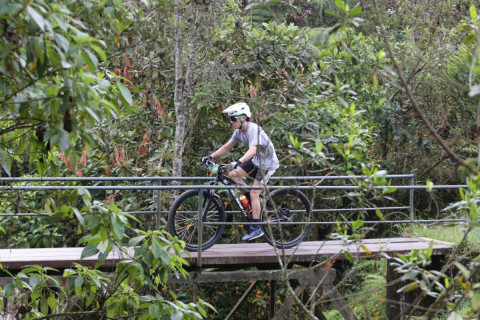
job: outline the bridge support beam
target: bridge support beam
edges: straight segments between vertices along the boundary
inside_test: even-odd
[[[276,298],[277,282],[276,280],[271,280],[270,285],[270,308],[269,312],[270,314],[270,318],[273,318],[275,314],[275,304],[277,300]]]
[[[419,289],[408,292],[396,292],[401,288],[411,282],[409,281],[400,281],[401,276],[396,272],[392,266],[388,262],[387,267],[386,305],[386,315],[388,320],[401,320],[408,319],[412,316],[419,316],[423,314],[423,311],[433,303],[435,299],[429,296],[424,296]],[[432,270],[440,270],[444,264],[444,255],[433,255],[431,263],[427,269]]]
[[[291,307],[295,302],[294,297],[289,297],[282,305],[279,310],[275,310],[276,294],[276,281],[283,280],[297,280],[299,284],[294,290],[297,297],[300,297],[303,292],[308,291],[308,297],[314,297],[308,301],[307,305],[320,320],[326,319],[321,310],[316,304],[315,293],[319,290],[331,300],[335,306],[346,320],[357,320],[353,312],[343,298],[334,287],[333,283],[336,273],[335,269],[331,269],[326,272],[322,270],[309,268],[305,269],[288,269],[286,273],[286,279],[283,270],[231,271],[199,272],[190,272],[190,277],[186,279],[180,279],[170,278],[168,284],[181,283],[206,283],[254,281],[247,290],[237,302],[224,320],[228,320],[246,299],[255,286],[258,281],[271,281],[270,319],[275,320],[281,319],[290,312]]]

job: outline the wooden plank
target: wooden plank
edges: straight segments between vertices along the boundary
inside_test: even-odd
[[[424,296],[421,288],[406,292],[399,292],[398,290],[412,281],[413,280],[401,280],[402,274],[400,274],[395,271],[396,268],[389,263],[387,265],[386,302],[386,318],[389,320],[397,320],[410,319],[412,316],[424,314],[420,310],[427,310],[436,299],[428,295]],[[444,256],[433,256],[429,265],[424,268],[427,270],[440,270],[445,265]]]
[[[29,248],[27,249],[0,249],[0,262],[5,269],[18,270],[28,265],[37,264],[42,266],[62,269],[72,267],[75,262],[85,266],[93,267],[98,260],[98,255],[81,259],[81,253],[84,248]],[[128,253],[120,257],[115,252],[111,252],[108,256],[103,265],[105,267],[113,267],[120,261],[131,258]],[[133,248],[130,252],[133,253]]]
[[[226,271],[200,272],[190,273],[190,277],[186,279],[181,278],[179,279],[173,278],[169,279],[168,283],[216,282],[248,281],[252,280],[256,281],[273,280],[282,280],[283,276],[283,270],[256,270],[254,271]],[[309,281],[314,277],[323,281],[321,283],[330,284],[334,281],[335,273],[331,270],[326,275],[324,271],[307,268],[308,269],[289,269],[286,274],[288,279],[293,279]]]
[[[284,318],[290,310],[292,306],[295,302],[295,299],[291,296],[290,296],[285,303],[283,303],[280,309],[277,313],[272,319],[273,320],[279,320]],[[298,286],[294,291],[295,296],[298,298],[303,291],[304,291],[306,287],[306,283],[303,283]]]
[[[257,285],[257,281],[255,281],[251,283],[251,285],[247,289],[242,296],[237,302],[226,317],[225,320],[229,320],[230,318],[241,305],[242,305],[245,300],[255,287]]]
[[[408,238],[403,241],[388,239],[364,240],[361,242],[372,254],[368,254],[359,244],[353,244],[346,246],[339,241],[327,241],[305,242],[300,245],[297,249],[289,249],[284,251],[285,256],[281,257],[284,262],[288,257],[291,262],[299,263],[303,262],[320,261],[330,258],[335,255],[340,259],[344,259],[343,254],[347,249],[352,255],[361,257],[376,258],[383,257],[380,253],[386,253],[392,255],[396,253],[407,253],[414,249],[428,249],[430,241],[418,240]],[[203,265],[225,265],[271,263],[278,263],[278,258],[274,249],[266,244],[256,243],[250,244],[243,244],[235,245],[234,249],[231,245],[216,245],[203,253]],[[434,254],[444,254],[450,250],[450,246],[442,243],[434,243]],[[195,264],[196,262],[193,258],[190,263]],[[283,252],[279,250],[280,255]]]
[[[335,257],[339,259],[344,259],[344,253],[347,249],[352,255],[364,258],[381,258],[383,253],[391,255],[398,253],[407,253],[414,249],[428,249],[431,239],[395,238],[387,239],[366,239],[354,244],[345,245],[340,241],[322,241],[304,242],[296,249],[278,250],[282,262],[288,261],[296,263],[309,263],[313,261],[321,261]],[[87,266],[94,266],[97,261],[97,256],[80,259],[83,248],[45,248],[43,249],[0,249],[0,262],[6,269],[17,270],[32,264],[62,269],[72,267],[74,262]],[[202,266],[207,266],[267,264],[278,264],[279,259],[273,247],[265,243],[251,243],[247,244],[217,244],[202,253]],[[133,253],[133,248],[125,248],[125,252],[121,257],[112,251],[102,265],[108,268],[116,265],[119,261],[132,259]],[[442,255],[448,253],[452,247],[448,244],[434,241],[434,255]],[[182,255],[192,266],[196,265],[197,258],[195,253],[183,253]],[[360,244],[366,247],[371,253],[367,253]]]
[[[335,306],[340,313],[341,313],[345,320],[358,320],[354,312],[353,312],[348,304],[345,300],[339,293],[332,285],[325,285],[324,288],[327,295],[327,296],[331,298]]]
[[[400,276],[393,270],[396,269],[389,264],[388,262],[387,267],[387,271],[386,298],[386,318],[389,320],[403,320],[405,315],[408,308],[404,302],[407,293],[405,294],[398,293],[397,290],[404,286],[405,282],[400,281]]]
[[[270,283],[270,293],[269,310],[270,318],[273,318],[275,315],[275,306],[277,299],[277,282],[276,280],[272,280]]]

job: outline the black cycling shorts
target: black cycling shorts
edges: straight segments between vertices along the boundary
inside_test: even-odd
[[[253,164],[252,160],[250,160],[246,162],[239,165],[239,167],[243,169],[249,176],[250,177],[258,181],[263,184],[267,184],[270,178],[273,176],[276,171],[276,169],[267,171],[263,170],[260,169]]]

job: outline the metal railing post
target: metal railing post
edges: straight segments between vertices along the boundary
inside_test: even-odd
[[[203,229],[202,231],[203,225],[203,189],[199,188],[199,195],[198,200],[199,198],[198,211],[198,250],[197,263],[197,267],[201,269],[202,267],[202,237]]]
[[[158,189],[157,192],[157,198],[156,223],[156,227],[158,231],[160,229],[161,221],[161,205],[162,207],[161,198],[161,189]],[[158,186],[161,186],[162,184],[161,180],[158,180]]]
[[[414,190],[412,187],[409,192],[410,193],[409,198],[409,202],[410,218],[411,222],[410,227],[410,235],[413,236],[413,230],[414,212]],[[410,186],[414,186],[414,177],[413,175],[410,179]]]

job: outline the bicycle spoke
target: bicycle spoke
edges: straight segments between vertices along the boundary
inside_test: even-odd
[[[203,225],[201,239],[199,239],[198,230],[198,219],[201,219],[205,222],[221,222],[225,221],[225,213],[222,204],[217,200],[208,196],[203,198],[202,209],[201,208],[202,215],[200,216],[198,210],[198,205],[200,199],[196,190],[191,190],[182,194],[172,206],[169,216],[169,229],[171,233],[178,236],[181,240],[185,241],[187,250],[196,252],[199,241],[201,240],[203,248],[208,248],[216,242],[224,231],[224,225]]]
[[[184,223],[192,224],[193,221],[195,221],[191,218],[183,217],[182,216],[175,220],[179,223],[177,224],[186,224]]]
[[[215,228],[209,225],[205,225],[204,228],[204,232],[205,232],[209,231],[213,233],[215,232]]]
[[[283,245],[286,247],[292,247],[304,238],[311,227],[302,223],[309,220],[310,204],[303,193],[296,191],[279,191],[272,194],[267,206],[264,218],[270,223],[265,229],[267,232],[267,240],[273,241],[278,245]],[[296,224],[288,224],[291,222]]]
[[[187,234],[189,232],[190,226],[186,227],[180,228],[177,229],[177,235],[180,239],[184,239],[185,234]]]
[[[191,233],[190,231],[190,235],[185,241],[188,243],[192,243],[192,239],[195,239],[198,233],[197,228],[198,227],[194,227],[192,231]],[[198,243],[198,241],[194,242],[197,243]]]

